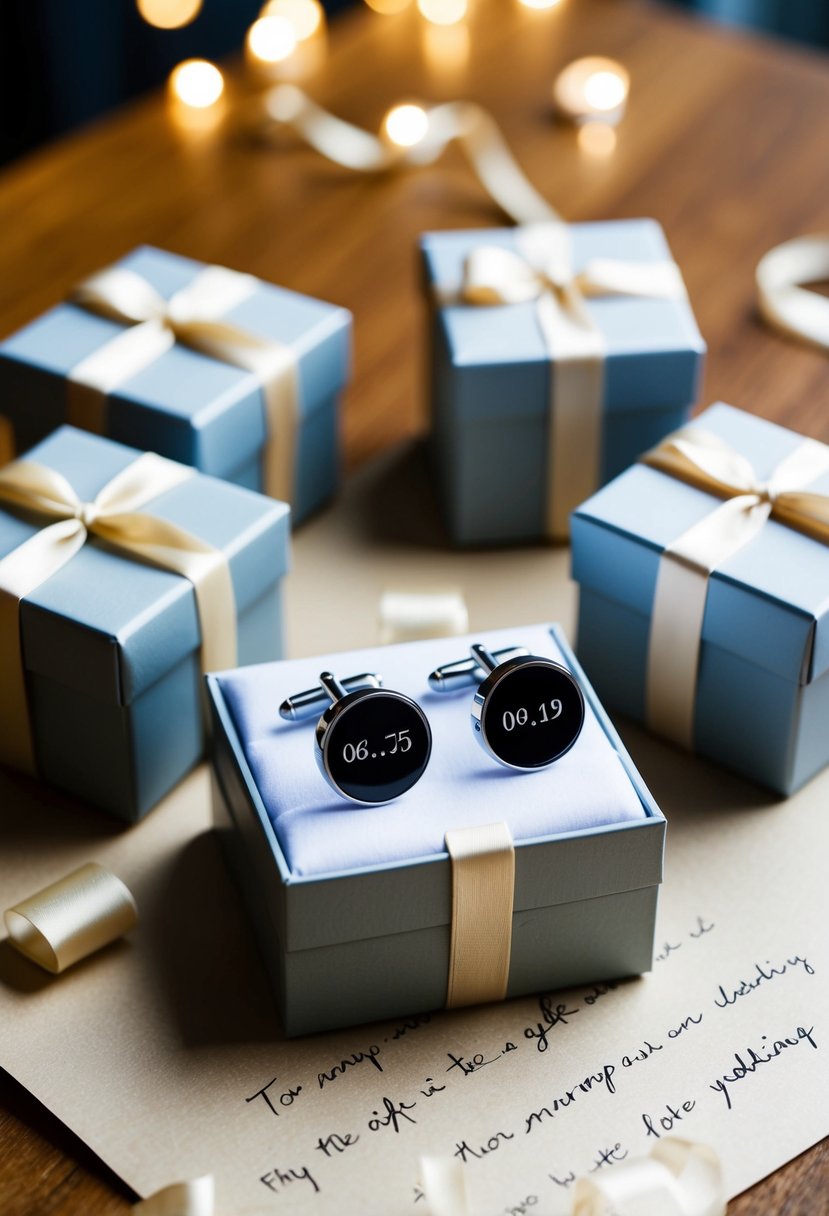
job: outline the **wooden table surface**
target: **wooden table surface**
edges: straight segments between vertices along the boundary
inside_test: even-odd
[[[384,18],[361,7],[338,19],[330,32],[328,62],[303,82],[320,102],[375,130],[388,106],[402,99],[474,98],[494,111],[532,179],[567,217],[575,220],[651,216],[661,221],[683,270],[710,351],[702,402],[718,398],[829,441],[829,358],[775,336],[757,321],[753,305],[753,267],[764,250],[792,235],[829,229],[829,59],[693,21],[670,10],[624,0],[566,0],[546,12],[522,8],[513,0],[476,0],[467,30],[428,28],[415,11]],[[0,334],[5,335],[60,299],[73,283],[143,241],[235,267],[351,308],[356,322],[356,373],[345,405],[344,440],[349,468],[424,427],[422,332],[414,250],[418,234],[430,228],[495,226],[502,222],[455,150],[431,168],[370,180],[333,167],[285,137],[268,148],[248,133],[251,87],[232,73],[225,128],[196,135],[175,126],[160,93],[17,164],[0,176]],[[5,1216],[27,1213],[117,1213],[129,1210],[129,1193],[84,1146],[5,1074],[0,1073],[0,1209]],[[598,157],[582,149],[574,131],[551,120],[549,84],[569,59],[591,52],[622,59],[633,77],[630,103],[612,153]],[[825,1141],[731,1204],[729,1216],[761,1212],[812,1215],[829,1212],[829,1150]]]

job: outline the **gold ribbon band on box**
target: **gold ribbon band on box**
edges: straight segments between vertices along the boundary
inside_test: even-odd
[[[459,100],[429,108],[426,136],[413,147],[401,148],[324,110],[294,85],[279,85],[269,93],[265,106],[272,120],[289,128],[328,160],[357,172],[376,173],[434,162],[451,143],[458,143],[490,198],[519,226],[516,236],[517,252],[483,245],[469,256],[459,292],[435,287],[437,303],[464,303],[491,306],[535,301],[538,322],[551,366],[547,432],[548,448],[544,532],[554,539],[567,539],[570,512],[598,488],[602,447],[602,429],[604,341],[585,305],[586,298],[613,296],[684,299],[686,292],[678,267],[671,261],[648,263],[617,260],[593,260],[578,274],[572,267],[572,234],[556,210],[538,193],[519,166],[493,116],[476,104]]]
[[[770,518],[829,545],[829,496],[809,491],[809,485],[829,471],[829,446],[806,438],[776,465],[767,481],[762,481],[748,460],[722,440],[692,424],[668,437],[642,458],[646,464],[726,500],[668,546],[660,559],[651,621],[646,676],[646,721],[652,729],[689,749],[693,748],[693,727],[702,630],[710,576],[712,571],[754,539]]]
[[[201,635],[201,662],[204,670],[232,667],[236,664],[236,604],[227,560],[221,551],[178,526],[141,511],[150,501],[195,475],[195,470],[150,453],[141,455],[106,484],[91,502],[82,502],[64,475],[36,462],[17,460],[0,470],[0,505],[25,510],[46,521],[40,530],[0,560],[0,760],[31,773],[35,771],[35,750],[28,704],[20,619],[21,601],[66,564],[78,553],[91,535],[104,541],[123,556],[183,575],[193,584]]]
[[[128,932],[137,922],[137,909],[131,893],[122,881],[99,864],[88,863],[6,910],[4,916],[10,942],[21,954],[53,974],[57,974]]]
[[[106,396],[158,359],[177,342],[203,354],[252,373],[260,382],[265,408],[265,444],[263,456],[263,485],[267,495],[292,502],[297,441],[299,385],[295,358],[289,346],[259,336],[223,318],[227,312],[254,294],[259,285],[257,278],[214,265],[203,268],[189,285],[166,300],[141,274],[115,265],[87,279],[74,291],[71,302],[95,314],[125,325],[126,329],[76,365],[68,375],[68,422],[96,433],[105,433]]]
[[[547,446],[544,533],[554,539],[567,539],[570,512],[596,490],[600,483],[604,389],[604,339],[585,305],[586,299],[616,296],[676,300],[685,298],[685,288],[678,266],[669,260],[650,263],[610,259],[591,259],[579,273],[574,271],[572,261],[572,236],[566,224],[559,221],[518,227],[515,235],[516,251],[485,244],[473,250],[466,261],[460,290],[452,292],[436,286],[437,303],[461,303],[484,307],[534,302],[537,321],[551,367],[547,415]]]
[[[510,830],[505,822],[446,831],[445,842],[450,857],[452,876],[452,905],[450,929],[450,955],[446,1007],[451,1008],[503,1000],[507,992],[511,948],[515,871],[514,847]]]

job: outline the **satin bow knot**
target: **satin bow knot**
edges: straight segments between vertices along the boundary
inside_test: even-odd
[[[642,458],[644,463],[724,500],[666,548],[659,563],[649,637],[646,682],[646,721],[651,728],[689,750],[693,748],[696,693],[703,624],[710,574],[758,536],[770,517],[824,544],[829,544],[829,496],[809,488],[815,480],[829,472],[829,446],[805,439],[776,465],[767,480],[761,480],[750,461],[720,438],[692,425],[670,436]]]
[[[201,634],[201,657],[204,670],[236,666],[236,605],[228,564],[223,552],[180,527],[143,510],[152,501],[195,475],[195,470],[146,452],[113,477],[91,501],[83,501],[65,477],[47,466],[29,460],[17,460],[0,470],[0,504],[19,508],[36,517],[45,517],[44,526],[0,560],[0,760],[34,774],[36,770],[34,741],[30,722],[20,626],[21,602],[80,552],[90,535],[103,539],[123,556],[183,575],[193,586]]]

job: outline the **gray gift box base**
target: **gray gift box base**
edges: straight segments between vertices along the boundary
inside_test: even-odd
[[[288,1037],[434,1010],[445,1006],[450,942],[451,873],[448,855],[321,877],[292,877],[257,789],[218,679],[206,677],[214,726],[212,794],[215,829],[249,914]],[[644,818],[516,844],[516,891],[508,997],[638,974],[651,968],[657,899],[662,874],[665,822],[558,628],[550,630],[578,679],[612,746],[619,754],[644,810]],[[361,908],[384,909],[385,935],[360,935]],[[320,944],[320,926],[330,926],[330,941]],[[419,924],[412,926],[412,909],[419,910]]]

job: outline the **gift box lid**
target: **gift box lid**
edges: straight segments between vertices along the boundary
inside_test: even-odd
[[[702,633],[703,642],[720,648],[791,681],[809,683],[829,668],[829,547],[770,518],[756,538],[715,569],[710,577]],[[571,515],[572,571],[575,581],[644,615],[650,616],[660,558],[665,548],[718,506],[722,500],[644,464],[635,464],[583,504]],[[749,459],[761,481],[767,479],[776,465],[802,442],[802,435],[718,402],[699,415],[692,424],[719,437]],[[809,489],[829,495],[829,473],[812,484]]]
[[[117,424],[108,430],[116,438],[145,450],[162,446],[168,455],[216,476],[227,476],[259,452],[265,441],[265,420],[259,383],[252,373],[176,344],[108,395],[118,405]],[[298,364],[300,418],[307,416],[343,387],[349,371],[351,314],[345,309],[260,281],[257,290],[223,316],[254,334],[290,346]],[[2,408],[22,435],[26,434],[24,410],[40,410],[41,430],[66,420],[66,376],[82,361],[123,330],[121,325],[70,303],[63,302],[0,344],[0,364],[25,364],[45,374],[44,399],[30,401],[8,392]],[[204,266],[197,261],[143,245],[116,263],[141,275],[166,299],[189,285]]]
[[[701,359],[706,348],[688,300],[609,297],[586,299],[586,308],[605,340],[605,408],[609,411],[685,405],[695,400]],[[495,306],[451,304],[440,307],[437,314],[455,370],[486,368],[491,383],[494,375],[499,392],[458,391],[454,406],[462,417],[473,419],[540,413],[549,395],[549,356],[537,319],[534,302]],[[593,258],[657,262],[672,258],[661,226],[651,218],[568,225],[572,238],[573,269],[577,273]],[[435,287],[450,295],[460,289],[465,260],[474,249],[488,245],[517,250],[517,229],[434,232],[420,238],[427,293]],[[514,381],[497,376],[500,371],[513,373],[520,367],[522,392],[516,392]]]
[[[81,550],[64,566],[25,598],[21,608],[21,634],[26,671],[42,675],[102,701],[126,705],[201,644],[193,587],[186,578],[116,553],[100,540],[91,536]],[[289,509],[286,504],[198,473],[149,502],[142,512],[172,522],[222,550],[227,558],[239,613],[251,605],[286,571],[289,555]],[[83,501],[88,501],[141,453],[122,445],[65,425],[25,455],[63,474]],[[39,529],[30,516],[0,509],[0,558],[17,548]]]
[[[475,635],[488,646],[525,645],[532,652],[563,661],[578,675],[587,703],[584,729],[570,752],[545,771],[519,774],[500,767],[475,743],[469,721],[470,690],[448,697],[427,691],[426,676],[433,666],[462,656],[467,639],[452,638],[256,666],[207,677],[220,739],[215,760],[220,784],[241,778],[255,827],[242,846],[255,852],[265,883],[281,883],[278,923],[271,926],[285,950],[292,951],[449,924],[452,880],[444,843],[446,829],[507,820],[516,843],[516,912],[654,885],[661,880],[664,821],[557,628],[536,626]],[[344,801],[325,784],[314,763],[314,723],[284,723],[275,712],[280,701],[302,687],[312,687],[326,666],[336,672],[379,671],[386,686],[415,697],[432,724],[433,748],[428,768],[418,784],[393,803],[365,807]]]

